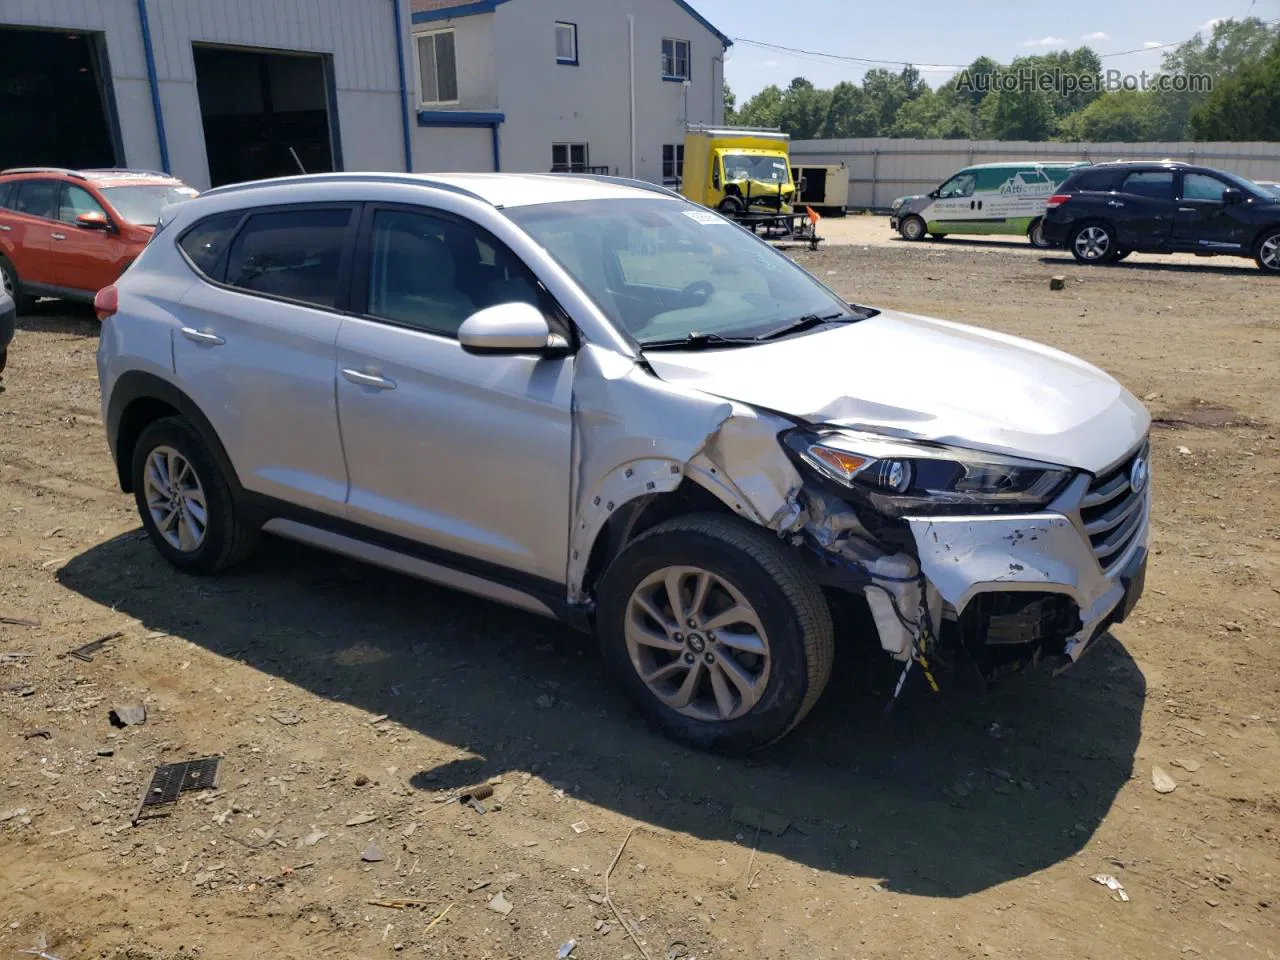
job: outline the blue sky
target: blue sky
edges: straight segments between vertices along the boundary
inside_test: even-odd
[[[1159,67],[1161,49],[1113,57],[1105,54],[1188,39],[1212,20],[1253,15],[1265,20],[1280,19],[1280,0],[1065,0],[1056,3],[1027,0],[877,0],[805,0],[800,4],[769,0],[692,0],[693,6],[730,37],[761,41],[806,50],[869,58],[913,61],[933,87],[955,72],[948,65],[965,64],[984,54],[1006,63],[1016,56],[1077,47],[1086,42],[1104,57],[1104,66],[1134,73]],[[868,65],[823,60],[735,42],[726,61],[726,77],[740,103],[772,82],[784,87],[794,76],[804,76],[822,88],[844,80],[859,81]]]

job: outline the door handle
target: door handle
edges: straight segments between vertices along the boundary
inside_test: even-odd
[[[224,345],[225,339],[215,333],[197,330],[189,327],[183,327],[181,330],[182,335],[193,342],[209,345]]]
[[[1182,212],[1191,213],[1196,212],[1196,208],[1192,207],[1179,207],[1177,211]]]
[[[1112,200],[1108,202],[1108,206],[1116,208],[1121,207],[1125,205],[1122,201]]]
[[[53,232],[55,233],[51,233],[51,238],[55,240],[61,241],[66,239],[66,235],[61,233]]]
[[[11,232],[12,228],[6,225],[0,225],[0,231],[7,232]]]
[[[342,374],[348,381],[358,385],[384,390],[391,390],[396,388],[395,380],[349,368],[342,368]]]

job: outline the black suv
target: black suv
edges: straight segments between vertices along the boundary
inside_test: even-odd
[[[1042,228],[1048,245],[1069,249],[1079,263],[1100,264],[1118,261],[1134,251],[1156,253],[1191,252],[1201,256],[1222,255],[1253,257],[1264,272],[1280,274],[1280,197],[1245,179],[1226,172],[1174,161],[1101,163],[1072,173],[1048,200]]]

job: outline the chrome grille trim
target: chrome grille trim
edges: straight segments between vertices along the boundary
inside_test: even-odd
[[[1144,438],[1143,442],[1114,467],[1093,479],[1081,500],[1079,509],[1080,525],[1101,568],[1108,574],[1127,553],[1127,549],[1145,528],[1150,500],[1150,478],[1142,491],[1135,491],[1130,482],[1130,472],[1137,457],[1149,458],[1150,449],[1149,438]]]

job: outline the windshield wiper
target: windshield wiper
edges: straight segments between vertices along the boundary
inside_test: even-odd
[[[783,325],[775,329],[756,336],[754,340],[759,341],[775,339],[785,335],[802,332],[829,323],[837,321],[848,322],[863,319],[859,314],[833,313],[824,315],[812,314],[807,314],[788,321]]]
[[[640,345],[643,350],[666,349],[702,349],[718,347],[751,345],[758,342],[758,338],[728,337],[713,333],[703,333],[693,332],[683,337],[650,341],[643,341]]]

